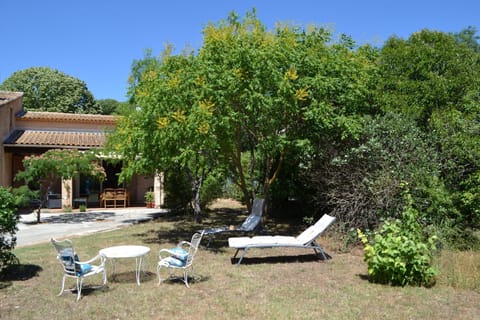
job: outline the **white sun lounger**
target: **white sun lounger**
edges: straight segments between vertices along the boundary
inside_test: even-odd
[[[299,235],[297,237],[289,236],[265,236],[243,237],[233,237],[228,239],[229,247],[237,249],[233,259],[235,259],[239,251],[244,250],[237,264],[240,264],[248,250],[252,248],[258,248],[289,247],[308,249],[313,249],[316,255],[322,254],[323,259],[327,260],[323,248],[316,242],[316,238],[322,234],[334,221],[336,218],[325,214],[313,225],[309,227]]]

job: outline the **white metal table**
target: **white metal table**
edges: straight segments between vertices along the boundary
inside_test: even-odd
[[[142,269],[145,274],[144,260],[144,257],[150,252],[150,248],[145,246],[135,245],[122,245],[120,246],[116,246],[105,248],[100,250],[98,253],[103,255],[111,261],[112,265],[112,274],[116,273],[115,272],[115,264],[114,260],[122,258],[135,258],[135,264],[136,280],[138,285],[140,285],[140,273]]]

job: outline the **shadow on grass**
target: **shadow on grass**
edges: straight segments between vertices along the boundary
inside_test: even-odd
[[[0,289],[7,288],[5,287],[11,286],[13,281],[25,281],[37,276],[43,270],[40,266],[31,264],[14,264],[6,267],[0,274]]]
[[[241,224],[247,215],[242,215],[242,210],[238,210],[225,208],[215,210],[206,212],[202,223],[195,223],[192,216],[176,211],[170,212],[154,220],[159,221],[160,219],[164,222],[170,223],[174,226],[168,229],[160,230],[151,229],[141,234],[135,235],[143,238],[144,243],[157,244],[175,244],[184,240],[189,241],[194,233],[202,229],[218,225],[220,223],[223,225],[231,223],[232,224]]]
[[[184,287],[185,285],[183,281],[183,276],[179,275],[180,276],[171,276],[165,279],[162,278],[162,283],[161,281],[160,286],[165,285],[173,285],[182,284]],[[210,280],[210,277],[204,277],[196,275],[193,277],[188,276],[188,284],[191,285],[197,283],[206,282]]]
[[[128,271],[130,272],[125,272],[117,273],[108,276],[108,282],[111,283],[136,283],[136,272],[134,271]],[[151,272],[147,271],[143,272],[143,270],[140,274],[140,283],[155,281],[156,273]]]
[[[113,212],[84,212],[82,213],[70,213],[54,215],[55,216],[43,217],[41,219],[41,223],[51,223],[49,224],[62,223],[73,224],[78,223],[96,221],[101,221],[111,219],[116,214]],[[37,221],[26,221],[25,224],[37,224]]]
[[[126,272],[116,273],[113,275],[109,275],[108,282],[112,284],[131,283],[136,283],[136,275],[134,270],[130,272]],[[174,271],[165,278],[165,270],[162,273],[162,280],[161,284],[173,284],[178,282],[183,284],[183,275],[179,272],[175,273]],[[156,272],[145,271],[145,273],[141,272],[140,281],[141,284],[151,282],[158,283],[158,277]],[[203,277],[195,274],[194,277],[188,276],[188,284],[204,282],[210,280],[210,277]]]
[[[167,245],[176,244],[181,241],[190,241],[192,236],[196,230],[192,226],[188,226],[188,223],[183,223],[179,222],[175,223],[173,229],[165,229],[161,230],[155,229],[150,229],[142,233],[136,234],[134,235],[142,238],[142,241],[147,244],[154,244]]]
[[[143,242],[150,244],[169,245],[177,243],[184,240],[189,241],[194,233],[206,228],[210,228],[234,226],[240,226],[245,220],[248,215],[247,209],[217,208],[204,211],[202,223],[194,223],[193,216],[177,211],[172,211],[153,220],[169,223],[173,227],[162,229],[151,229],[136,235],[141,238]],[[267,232],[250,232],[244,233],[228,232],[216,235],[207,249],[213,252],[224,252],[228,245],[228,237],[248,236],[263,235],[267,234],[274,235],[283,235],[296,236],[306,228],[298,219],[294,220],[286,218],[280,218],[264,216],[263,220]],[[202,244],[206,244],[209,238],[205,235]]]
[[[81,299],[86,296],[100,294],[98,293],[102,293],[102,294],[113,290],[108,285],[103,286],[103,285],[82,285],[81,296],[80,300]],[[67,289],[61,294],[64,295],[70,293],[75,296],[76,299],[77,292],[76,288],[70,288],[72,289]]]
[[[370,279],[368,275],[366,274],[357,274],[358,277],[362,280],[366,281],[370,281]]]
[[[227,227],[231,225],[238,227],[242,224],[249,213],[244,209],[222,208],[219,208],[211,210],[206,210],[203,219],[202,223],[204,226],[204,228],[217,227]]]
[[[146,217],[142,219],[138,219],[138,218],[122,220],[123,223],[138,224],[142,223],[146,223],[150,221],[165,217],[168,214],[165,212],[155,212],[153,213],[148,213]]]

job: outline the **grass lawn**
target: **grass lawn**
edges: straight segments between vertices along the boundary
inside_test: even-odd
[[[84,285],[81,301],[76,302],[76,294],[68,292],[58,297],[61,281],[61,268],[50,243],[15,249],[21,264],[8,270],[0,281],[0,319],[264,319],[480,319],[480,253],[444,253],[438,263],[445,272],[440,274],[437,284],[433,288],[413,287],[393,287],[368,283],[361,249],[342,254],[336,250],[339,246],[328,231],[319,241],[332,258],[325,262],[316,260],[312,251],[296,249],[279,249],[251,250],[240,267],[230,261],[235,251],[228,247],[226,238],[218,238],[210,250],[200,247],[194,263],[196,276],[189,289],[180,281],[166,281],[157,286],[156,266],[159,249],[174,246],[179,240],[189,240],[194,231],[206,225],[215,226],[241,223],[246,216],[244,208],[224,208],[218,205],[210,212],[202,225],[196,225],[179,216],[171,216],[117,230],[72,239],[81,259],[92,257],[102,248],[114,245],[135,244],[150,246],[151,250],[146,260],[147,275],[143,275],[140,287],[135,282],[135,262],[132,258],[116,262],[116,278],[103,289],[93,289],[88,286],[101,283],[101,276],[89,277]],[[284,221],[269,219],[266,226],[273,233],[295,235],[304,228]],[[73,286],[73,280],[67,280],[67,286]]]

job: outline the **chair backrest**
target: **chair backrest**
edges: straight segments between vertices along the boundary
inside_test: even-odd
[[[262,216],[264,208],[265,200],[266,199],[260,198],[255,198],[253,201],[251,213],[253,215]]]
[[[57,253],[57,258],[61,263],[65,273],[72,276],[76,274],[75,265],[75,261],[78,261],[78,257],[75,252],[72,241],[67,239],[59,241],[51,237],[51,241]]]
[[[308,244],[314,240],[319,236],[334,222],[336,218],[327,214],[324,214],[315,224],[309,227],[299,235],[298,234],[297,239],[300,243],[304,244]]]
[[[191,244],[189,248],[188,254],[185,265],[186,267],[191,265],[193,263],[194,257],[197,251],[204,233],[204,231],[200,232],[202,233],[195,233],[192,237],[190,243]]]
[[[259,198],[255,198],[253,202],[251,212],[250,214],[240,227],[239,229],[241,230],[248,231],[252,231],[258,226],[261,221],[261,219],[263,212],[264,207],[265,199]]]

